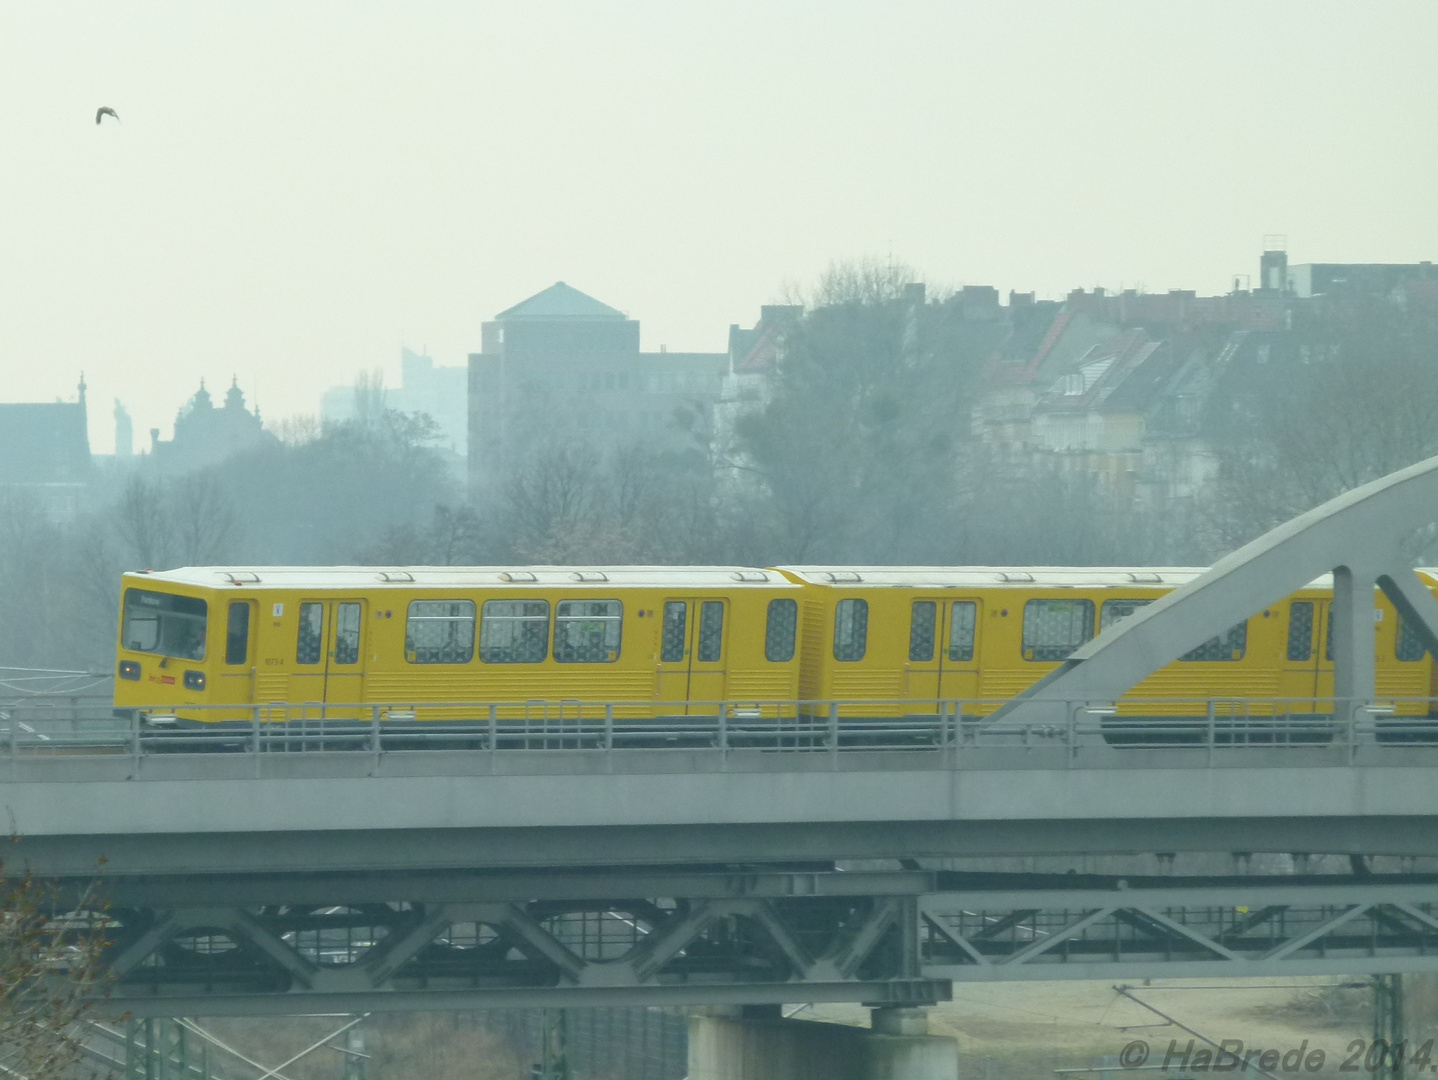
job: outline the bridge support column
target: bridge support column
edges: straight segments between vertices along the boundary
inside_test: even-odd
[[[1375,696],[1375,620],[1374,591],[1378,574],[1349,566],[1340,566],[1333,569],[1334,588],[1331,615],[1335,710],[1340,721],[1350,721],[1360,706],[1371,703]]]
[[[871,1030],[831,1023],[785,1019],[736,1019],[707,1016],[690,1017],[689,1080],[956,1080],[958,1073],[958,1047],[953,1038],[928,1035],[926,1010],[907,1008],[872,1009]]]

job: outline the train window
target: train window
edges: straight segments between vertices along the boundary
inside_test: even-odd
[[[296,659],[297,664],[311,665],[319,663],[323,652],[323,604],[318,602],[300,604],[297,638]]]
[[[797,602],[792,599],[782,598],[769,601],[767,612],[765,647],[765,657],[767,661],[780,663],[792,661],[795,651],[797,624]]]
[[[342,602],[337,605],[335,625],[335,651],[334,658],[336,663],[346,665],[359,663],[362,618],[361,617],[361,604],[357,602]]]
[[[417,601],[409,604],[406,628],[406,656],[411,663],[436,664],[468,663],[473,657],[475,632],[475,603],[468,600]]]
[[[721,660],[724,611],[724,603],[720,601],[705,601],[700,604],[697,657],[698,662],[712,663]]]
[[[834,658],[839,661],[850,662],[862,660],[866,652],[868,609],[867,601],[862,599],[844,599],[836,604],[833,652]]]
[[[1025,659],[1035,661],[1056,661],[1064,659],[1093,636],[1094,604],[1091,600],[1035,599],[1027,602],[1024,611],[1022,650]]]
[[[1101,632],[1132,614],[1142,607],[1152,603],[1150,599],[1133,598],[1105,600],[1101,605],[1099,627]]]
[[[1313,655],[1314,604],[1303,600],[1290,603],[1290,612],[1287,647],[1287,660],[1292,661],[1308,661]]]
[[[561,663],[584,663],[615,662],[619,656],[623,614],[621,601],[616,600],[574,600],[557,602],[554,635],[554,659]]]
[[[241,665],[247,662],[251,604],[247,601],[235,601],[228,604],[225,663],[231,665]]]
[[[933,601],[920,600],[913,603],[911,613],[911,622],[909,646],[909,660],[913,662],[927,662],[934,660],[937,613],[937,604]]]
[[[1225,634],[1213,637],[1201,645],[1180,657],[1180,661],[1235,661],[1243,659],[1246,651],[1246,642],[1247,622],[1244,621],[1230,628]]]
[[[664,606],[661,646],[661,662],[681,662],[685,656],[687,624],[687,601],[667,601]]]
[[[1398,619],[1395,647],[1395,656],[1397,660],[1405,662],[1420,661],[1426,653],[1426,648],[1421,638],[1400,615]]]
[[[949,661],[973,661],[975,653],[976,625],[977,604],[973,601],[954,601],[951,610],[948,655]]]
[[[188,660],[203,660],[205,653],[208,605],[205,601],[188,597],[137,589],[128,589],[125,594],[124,613],[121,636],[124,647],[129,650],[148,652]]]
[[[480,658],[482,663],[538,663],[543,661],[548,651],[549,617],[549,603],[543,600],[492,600],[485,602],[482,609],[480,639]]]

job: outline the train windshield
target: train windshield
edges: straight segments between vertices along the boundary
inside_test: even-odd
[[[121,642],[125,649],[196,661],[204,659],[206,642],[207,606],[205,601],[188,597],[132,588],[125,592]]]

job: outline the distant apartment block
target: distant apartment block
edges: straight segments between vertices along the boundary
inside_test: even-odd
[[[481,327],[481,351],[469,356],[469,473],[475,490],[494,490],[530,454],[549,444],[578,444],[600,456],[622,445],[659,450],[681,450],[707,447],[712,413],[729,360],[728,353],[641,352],[639,322],[561,281],[500,313]]]
[[[323,393],[321,403],[321,420],[326,423],[355,419],[362,409],[376,406],[409,414],[425,414],[435,421],[439,434],[441,447],[460,458],[466,456],[468,440],[467,367],[437,365],[431,356],[403,348],[401,352],[401,379],[399,387],[365,386],[356,385],[333,387]],[[367,396],[374,400],[366,402],[361,401]]]
[[[1438,282],[1438,270],[1430,260],[1414,264],[1352,264],[1330,263],[1298,264],[1287,267],[1288,290],[1297,298],[1310,298],[1350,290],[1378,296],[1395,296],[1412,282]]]

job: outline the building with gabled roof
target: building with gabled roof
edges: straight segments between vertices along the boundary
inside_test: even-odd
[[[33,499],[49,518],[59,521],[73,519],[81,509],[84,492],[91,479],[92,461],[88,435],[86,387],[82,376],[76,401],[45,403],[0,403],[0,493]]]
[[[642,352],[639,321],[563,282],[557,283],[502,311],[481,326],[481,351],[469,355],[469,475],[475,492],[494,491],[546,445],[579,444],[601,457],[624,445],[665,451],[707,447],[712,412],[728,362],[727,353]]]

